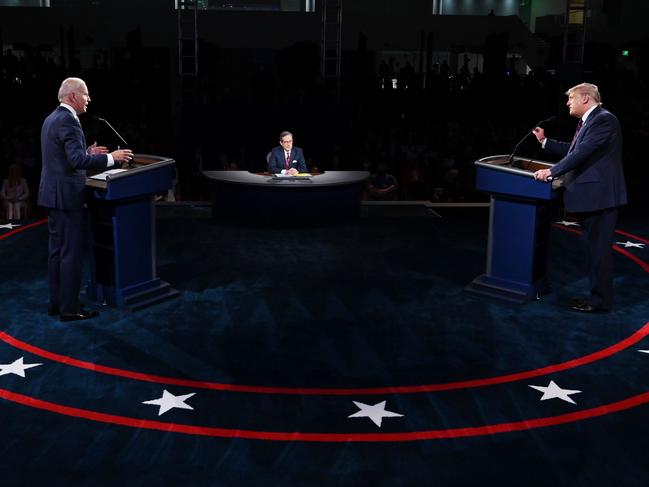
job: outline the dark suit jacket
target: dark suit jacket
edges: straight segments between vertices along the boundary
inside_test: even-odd
[[[573,212],[590,212],[620,206],[627,203],[627,198],[622,159],[622,134],[620,125],[615,115],[598,106],[590,113],[578,134],[574,146],[570,149],[571,144],[548,139],[545,145],[545,150],[564,157],[550,169],[553,177],[564,175],[564,184],[565,188],[564,203],[567,210]]]
[[[269,156],[268,165],[268,171],[272,174],[276,174],[281,172],[281,170],[285,169],[285,150],[280,146],[273,148]],[[290,167],[294,167],[301,173],[307,172],[307,168],[302,149],[294,146],[291,151],[291,160],[292,162]]]
[[[107,155],[88,155],[84,134],[79,123],[72,113],[60,105],[44,121],[41,132],[42,170],[38,196],[38,204],[43,207],[67,210],[81,209],[83,207],[86,176],[86,169],[101,170],[106,169],[108,160]]]

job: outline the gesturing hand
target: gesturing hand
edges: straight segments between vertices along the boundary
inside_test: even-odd
[[[109,152],[108,151],[107,147],[103,146],[98,146],[96,142],[87,148],[87,153],[90,155],[106,154]]]
[[[537,140],[541,143],[546,139],[545,133],[543,128],[539,127],[535,127],[532,132],[536,136]]]
[[[129,149],[118,149],[120,150],[113,151],[111,154],[113,158],[114,161],[119,162],[128,162],[132,160],[133,158],[133,152]]]

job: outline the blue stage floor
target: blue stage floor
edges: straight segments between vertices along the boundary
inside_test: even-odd
[[[539,301],[516,305],[466,293],[464,286],[484,271],[487,217],[484,211],[439,210],[442,218],[410,214],[402,218],[365,218],[355,222],[300,227],[215,224],[200,208],[178,212],[163,210],[158,221],[158,272],[181,293],[181,297],[132,314],[104,307],[97,319],[67,325],[47,316],[46,262],[47,232],[44,224],[0,229],[0,439],[0,485],[203,485],[382,485],[643,486],[649,483],[646,451],[649,446],[649,229],[635,218],[622,216],[616,247],[615,305],[610,314],[582,315],[565,308],[570,298],[586,293],[585,264],[577,227],[556,223],[551,232],[549,274],[554,292]]]

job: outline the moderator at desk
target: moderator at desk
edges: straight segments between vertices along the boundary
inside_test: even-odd
[[[360,204],[365,185],[370,175],[365,171],[328,171],[322,174],[293,177],[279,177],[266,174],[258,174],[245,171],[229,171],[203,171],[203,175],[212,182],[214,190],[214,203],[213,214],[215,218],[238,219],[261,219],[271,218],[278,219],[314,218],[337,219],[358,217],[360,213]]]

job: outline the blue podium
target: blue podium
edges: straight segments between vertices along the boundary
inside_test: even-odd
[[[89,177],[85,186],[91,191],[90,206],[90,223],[93,238],[91,274],[87,289],[88,297],[102,303],[131,310],[142,308],[170,298],[180,294],[157,276],[156,263],[155,196],[166,193],[173,183],[173,160],[157,156],[136,154],[134,158],[135,167],[125,170],[110,171]]]
[[[551,167],[552,163],[519,157],[510,161],[510,155],[499,155],[476,160],[476,188],[491,194],[488,236],[486,271],[471,282],[465,289],[469,291],[500,298],[520,303],[536,299],[550,291],[546,273],[547,242],[551,219],[550,202],[559,196],[557,189],[561,184],[561,180],[545,183],[534,180],[533,174],[536,170]]]

